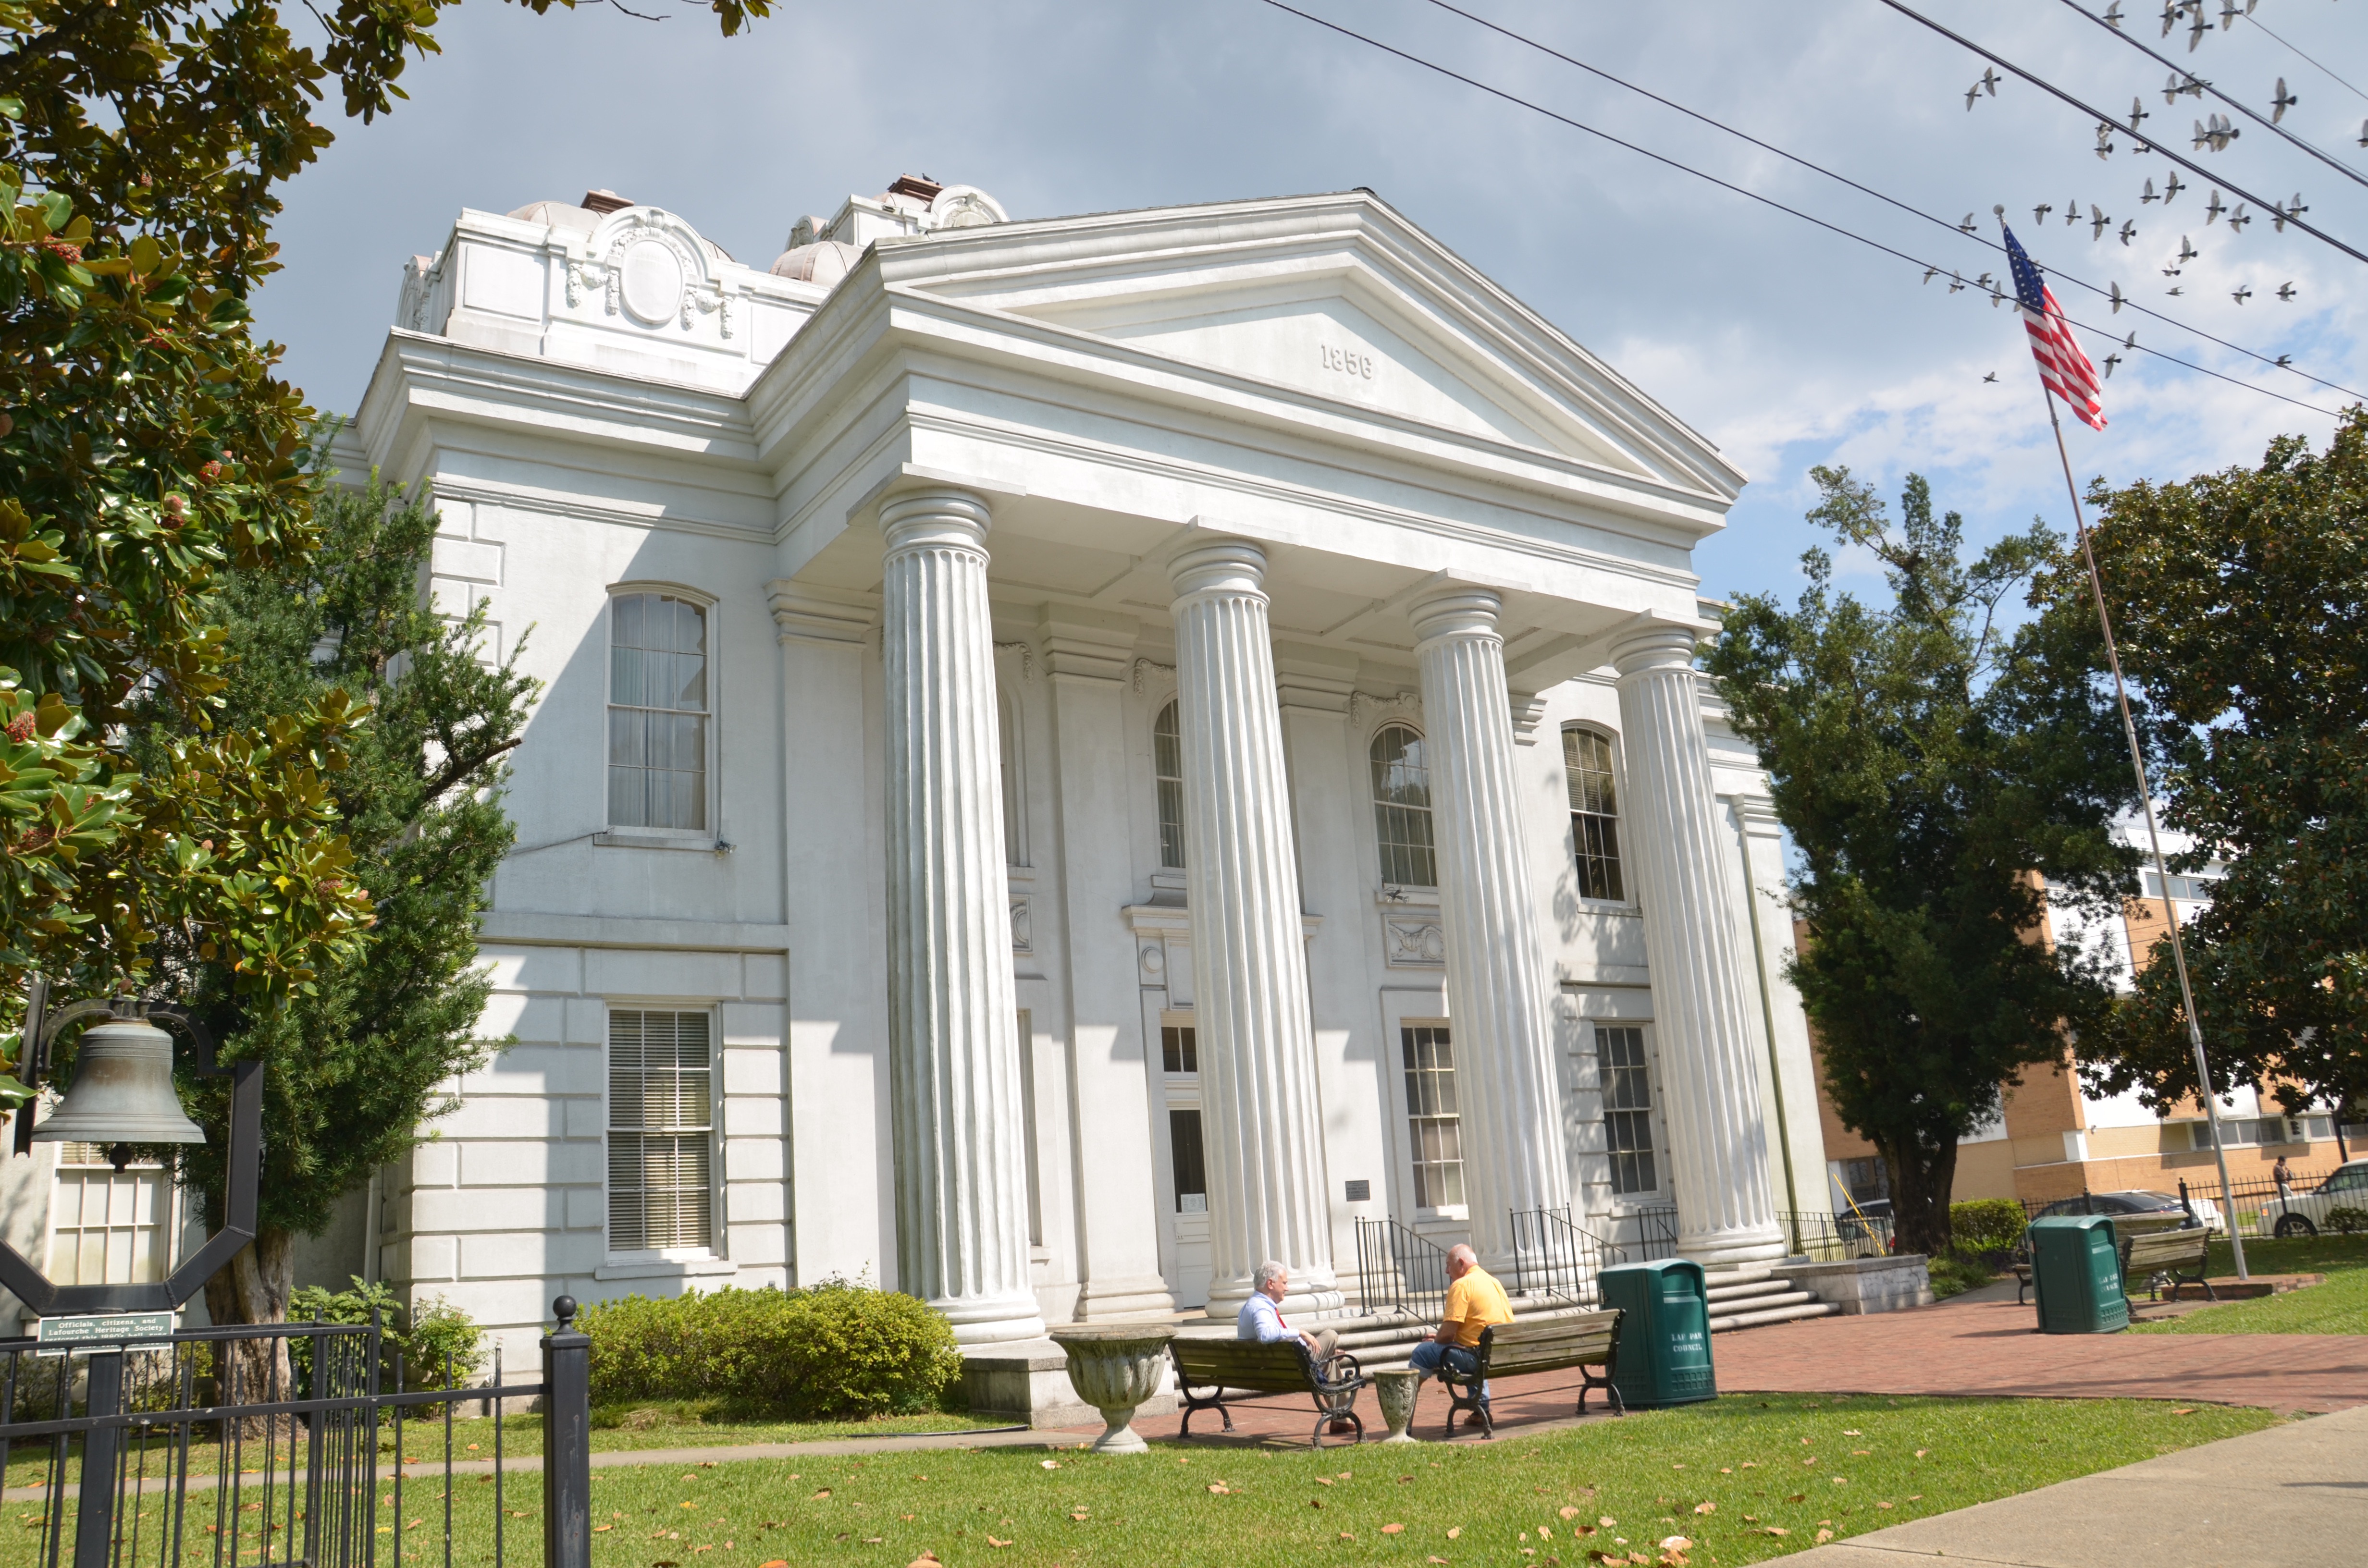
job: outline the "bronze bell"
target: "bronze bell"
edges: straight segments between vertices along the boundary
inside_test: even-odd
[[[89,1028],[80,1039],[74,1079],[61,1103],[32,1132],[34,1142],[82,1142],[106,1147],[139,1143],[203,1143],[205,1132],[187,1116],[176,1092],[173,1072],[173,1038],[165,1030],[142,1020],[119,1017]]]

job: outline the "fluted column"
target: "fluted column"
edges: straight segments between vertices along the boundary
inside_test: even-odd
[[[1473,1244],[1489,1269],[1511,1263],[1509,1210],[1564,1206],[1569,1197],[1553,1051],[1548,983],[1536,920],[1537,903],[1515,778],[1512,726],[1498,618],[1502,598],[1486,589],[1458,587],[1426,597],[1411,611],[1425,719],[1466,1197]]]
[[[964,1344],[1032,1338],[1045,1331],[1030,1285],[1023,1128],[985,540],[990,518],[984,499],[947,489],[895,497],[883,505],[883,646],[885,675],[890,1021],[900,1287],[946,1314]]]
[[[1786,1251],[1770,1197],[1768,1152],[1744,960],[1736,942],[1726,881],[1727,844],[1711,779],[1691,630],[1664,625],[1625,639],[1614,646],[1626,778],[1624,849],[1642,907],[1682,1255],[1705,1263],[1779,1258]]]
[[[1250,1293],[1252,1270],[1269,1257],[1288,1265],[1292,1276],[1285,1311],[1328,1312],[1340,1305],[1329,1232],[1304,942],[1261,551],[1247,541],[1225,539],[1189,550],[1172,563],[1188,879],[1212,1265],[1210,1312],[1226,1314]]]

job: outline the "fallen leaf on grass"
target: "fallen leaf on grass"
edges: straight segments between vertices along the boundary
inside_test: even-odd
[[[1388,1535],[1402,1533],[1405,1528],[1403,1524],[1395,1522],[1383,1525],[1381,1528],[1382,1533]]]
[[[1231,1490],[1223,1481],[1207,1484],[1206,1490],[1212,1494],[1222,1495],[1230,1494]]]
[[[1581,1511],[1575,1506],[1566,1506],[1558,1510],[1559,1517],[1566,1520],[1577,1517]]]
[[[1446,1565],[1450,1560],[1435,1555],[1429,1555],[1426,1560],[1428,1564],[1438,1565]]]
[[[931,1550],[925,1549],[920,1557],[916,1558],[907,1568],[939,1568],[939,1561]],[[761,1568],[789,1568],[785,1561],[780,1562],[764,1564]]]
[[[1353,1541],[1357,1539],[1353,1532],[1344,1530],[1339,1533],[1339,1540]]]
[[[1910,1494],[1907,1500],[1911,1501],[1922,1500],[1923,1494]]]
[[[1895,1506],[1889,1501],[1878,1501],[1875,1506],[1878,1509],[1886,1510],[1893,1509]]]
[[[1074,1521],[1085,1521],[1088,1517],[1088,1511],[1081,1508],[1071,1512],[1069,1516]]]
[[[1848,1477],[1837,1475],[1829,1478],[1831,1483],[1838,1486],[1849,1484]]]
[[[1920,1459],[1927,1456],[1929,1450],[1922,1449],[1915,1449],[1915,1457]]]
[[[1462,1526],[1450,1528],[1446,1533],[1448,1539],[1452,1540],[1458,1539],[1462,1533]]]
[[[1854,1449],[1850,1451],[1854,1457],[1872,1457],[1872,1450]]]
[[[1001,1549],[1008,1548],[1013,1544],[1012,1540],[999,1539],[989,1534],[985,1537],[987,1543],[991,1548]]]
[[[1349,1471],[1338,1471],[1338,1478],[1342,1480],[1347,1480],[1351,1478],[1353,1472]]]
[[[1821,1544],[1833,1540],[1833,1531],[1828,1528],[1820,1528],[1815,1539],[1816,1542]]]
[[[1325,1476],[1316,1476],[1313,1478],[1315,1483],[1329,1487],[1336,1483],[1332,1478]]]
[[[1695,1506],[1693,1512],[1698,1515],[1708,1515],[1716,1512],[1716,1506],[1714,1502],[1706,1500]]]
[[[1059,1466],[1057,1461],[1049,1459],[1039,1462],[1041,1462],[1041,1467],[1049,1470],[1057,1470]]]
[[[2174,1409],[2171,1414],[2175,1415],[2184,1415],[2196,1413],[2193,1407],[2189,1408]]]
[[[1858,1429],[1843,1429],[1842,1435],[1855,1437],[1864,1435]]]
[[[680,1507],[686,1509],[691,1509],[696,1506],[695,1503],[691,1501],[685,1501],[679,1504]]]
[[[1310,1499],[1308,1505],[1312,1508],[1320,1510],[1324,1506],[1320,1499]]]
[[[1803,1493],[1798,1493],[1788,1495],[1786,1502],[1795,1504],[1804,1503],[1806,1499],[1806,1494]]]
[[[1597,1523],[1602,1528],[1616,1528],[1617,1520],[1610,1516],[1599,1517]]]
[[[823,1488],[816,1491],[812,1494],[812,1498],[815,1500],[829,1498],[832,1494],[831,1488]],[[689,1506],[687,1503],[684,1506]]]

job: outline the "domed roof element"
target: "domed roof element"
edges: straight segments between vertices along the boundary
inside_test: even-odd
[[[825,289],[833,287],[860,261],[862,252],[854,245],[833,240],[822,240],[792,247],[778,257],[769,269],[774,276],[812,283]]]

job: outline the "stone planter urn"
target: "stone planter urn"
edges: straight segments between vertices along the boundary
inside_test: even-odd
[[[1134,1409],[1158,1391],[1167,1345],[1176,1334],[1171,1324],[1069,1325],[1051,1330],[1051,1336],[1065,1351],[1069,1379],[1079,1398],[1100,1412],[1108,1427],[1092,1449],[1103,1453],[1143,1453],[1149,1445],[1131,1428]]]
[[[1421,1377],[1410,1368],[1376,1371],[1371,1375],[1379,1405],[1387,1426],[1388,1436],[1382,1440],[1386,1443],[1411,1443],[1418,1441],[1407,1430],[1415,1413]]]

